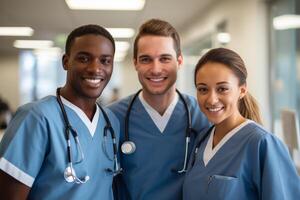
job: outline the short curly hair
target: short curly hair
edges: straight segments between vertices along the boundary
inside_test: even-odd
[[[110,33],[104,28],[101,26],[93,24],[88,24],[90,25],[84,25],[77,28],[72,31],[68,36],[66,42],[65,48],[65,52],[68,56],[70,54],[70,50],[72,45],[73,45],[75,38],[85,35],[91,34],[103,36],[104,37],[111,41],[114,50],[115,52],[115,43],[114,39]]]

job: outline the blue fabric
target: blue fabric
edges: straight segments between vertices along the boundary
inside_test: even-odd
[[[171,200],[182,199],[182,192],[183,174],[179,174],[171,171],[182,169],[185,149],[185,131],[187,127],[187,114],[183,103],[180,98],[163,133],[160,132],[137,97],[134,103],[131,111],[129,125],[129,134],[130,140],[134,142],[136,146],[136,150],[133,154],[127,155],[121,153],[120,156],[121,165],[124,169],[123,178],[123,183],[119,188],[122,194],[121,199],[146,200],[152,200],[156,199],[163,200]],[[198,132],[208,126],[207,120],[198,108],[196,100],[190,96],[184,95],[192,116],[192,127]],[[125,126],[124,121],[129,102],[133,96],[131,96],[109,106],[120,121],[121,133],[120,138],[121,144],[124,140],[124,136]],[[191,151],[195,136],[193,133],[192,141],[189,151]],[[126,197],[124,193],[130,194]]]
[[[78,133],[84,155],[84,161],[74,166],[78,177],[90,176],[90,180],[83,184],[69,183],[64,180],[64,171],[67,166],[67,146],[65,136],[65,125],[63,120],[62,113],[54,96],[49,96],[39,101],[25,105],[18,109],[5,134],[0,147],[0,158],[1,156],[34,179],[28,199],[41,199],[45,200],[50,199],[96,199],[111,200],[113,197],[111,186],[112,182],[112,175],[104,170],[107,168],[113,168],[113,161],[108,159],[105,155],[102,147],[103,135],[103,129],[106,124],[101,111],[96,131],[93,138],[85,125],[74,111],[65,105],[65,107],[70,123]],[[119,123],[116,117],[110,111],[106,110],[118,139],[119,133]],[[73,137],[71,135],[72,153],[76,161],[78,154]],[[108,137],[107,150],[112,158],[113,157],[112,142],[111,137]]]
[[[225,143],[208,163],[205,167],[203,159],[203,153],[208,140],[208,136],[200,146],[193,167],[191,167],[191,162],[184,181],[183,190],[184,199],[189,200],[203,199],[216,200],[255,200],[259,199],[266,200],[295,200],[300,198],[300,180],[294,165],[285,146],[281,141],[258,125],[253,122],[244,127]]]

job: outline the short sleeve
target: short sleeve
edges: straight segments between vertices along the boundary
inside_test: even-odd
[[[259,199],[278,200],[285,200],[298,199],[300,196],[300,180],[293,162],[291,158],[285,145],[278,139],[270,134],[269,134],[261,141],[259,149],[260,168],[261,184],[261,192],[260,190],[261,198]]]
[[[47,136],[47,126],[46,119],[42,115],[35,111],[21,108],[17,112],[6,131],[0,146],[0,169],[24,184],[31,187],[33,183],[35,178],[39,172],[45,156],[47,148],[48,137]]]

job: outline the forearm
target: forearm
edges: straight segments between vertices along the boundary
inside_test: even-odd
[[[30,190],[30,187],[27,186],[15,179],[1,170],[0,171],[0,189],[1,199],[10,200],[23,200],[27,199],[28,194]]]

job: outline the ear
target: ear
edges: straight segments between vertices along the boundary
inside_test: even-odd
[[[177,68],[181,68],[181,67],[183,64],[183,58],[182,54],[179,54],[177,58],[178,65],[179,67]]]
[[[240,92],[239,99],[241,99],[247,94],[248,88],[247,90],[247,86],[248,85],[244,84],[240,86]]]
[[[69,56],[66,54],[64,54],[62,58],[62,62],[64,70],[68,70],[68,66]]]

